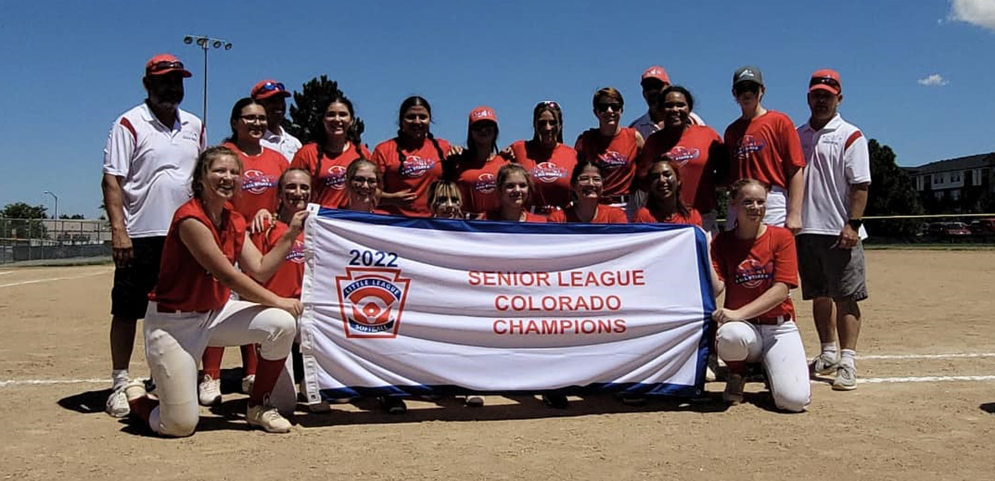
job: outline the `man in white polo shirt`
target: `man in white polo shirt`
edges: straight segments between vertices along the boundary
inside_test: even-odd
[[[264,107],[267,117],[267,129],[261,141],[261,145],[279,152],[290,162],[296,153],[302,146],[301,141],[284,130],[281,126],[285,119],[286,107],[286,98],[292,95],[286,90],[284,84],[268,78],[257,83],[250,92],[251,97]]]
[[[111,346],[113,390],[106,403],[107,413],[115,417],[124,417],[131,411],[123,391],[129,380],[128,369],[133,351],[137,320],[145,317],[148,295],[157,281],[163,244],[175,210],[190,198],[190,179],[198,154],[204,150],[206,138],[201,120],[193,115],[178,108],[184,96],[183,79],[192,76],[179,59],[169,54],[159,54],[147,61],[143,83],[148,95],[146,100],[117,118],[111,128],[104,152],[102,188],[104,203],[111,226],[113,258],[116,266],[112,294],[110,341]]]
[[[867,235],[861,221],[867,202],[871,174],[867,140],[858,128],[844,121],[837,111],[842,99],[840,75],[835,70],[823,69],[812,73],[807,100],[812,113],[809,122],[799,127],[798,131],[807,164],[802,212],[802,227],[796,240],[803,299],[813,299],[813,315],[821,343],[821,353],[811,363],[812,374],[836,374],[832,389],[845,391],[856,389],[855,351],[861,324],[861,314],[858,303],[868,297],[862,241]],[[836,344],[838,335],[840,352]]]
[[[667,73],[661,66],[651,66],[644,71],[641,78],[642,95],[648,106],[648,112],[632,122],[629,127],[634,128],[647,140],[652,133],[661,130],[664,118],[662,112],[658,112],[656,108],[659,94],[672,84]],[[692,112],[689,116],[690,124],[695,125],[705,125],[704,121],[696,114]]]

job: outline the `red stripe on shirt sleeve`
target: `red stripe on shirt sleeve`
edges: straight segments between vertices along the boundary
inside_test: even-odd
[[[862,132],[858,130],[854,132],[846,139],[844,150],[848,149],[856,140],[862,137]]]
[[[120,124],[128,130],[130,131],[133,136],[134,141],[137,143],[137,132],[132,123],[125,117],[121,117]]]

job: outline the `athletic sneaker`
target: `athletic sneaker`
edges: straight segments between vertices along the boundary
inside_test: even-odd
[[[828,375],[836,372],[839,365],[839,358],[826,353],[822,353],[812,360],[809,366],[810,368],[810,373],[821,375]]]
[[[106,407],[105,407],[107,414],[115,418],[122,418],[128,416],[130,413],[130,408],[127,397],[125,393],[125,389],[129,384],[122,384],[112,390],[106,401]]]
[[[258,427],[270,433],[285,433],[289,432],[292,426],[290,422],[281,415],[275,407],[269,405],[267,401],[259,405],[247,407],[246,422],[251,426]]]
[[[470,395],[465,398],[465,404],[470,407],[482,407],[484,404],[484,398],[478,395]]]
[[[249,375],[242,378],[241,387],[243,393],[247,394],[251,394],[252,392],[255,380],[255,375]]]
[[[222,395],[220,389],[220,379],[213,379],[212,376],[205,374],[198,386],[198,397],[200,405],[205,406],[211,406],[220,404],[222,401]]]
[[[857,380],[856,371],[854,367],[841,364],[837,370],[836,377],[832,385],[832,390],[843,391],[849,391],[857,388]]]
[[[725,402],[731,405],[737,405],[743,402],[743,394],[745,383],[745,379],[742,374],[734,373],[728,373],[726,384],[722,397]]]

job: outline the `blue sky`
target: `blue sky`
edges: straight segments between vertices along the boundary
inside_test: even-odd
[[[274,77],[295,89],[312,77],[327,73],[352,98],[367,127],[363,140],[371,146],[394,135],[399,103],[413,93],[429,98],[434,108],[435,135],[464,143],[468,110],[480,104],[493,106],[499,114],[502,145],[531,136],[531,107],[539,100],[557,100],[565,109],[565,137],[570,144],[579,132],[596,124],[589,98],[600,86],[615,86],[626,98],[626,123],[646,111],[638,85],[640,73],[653,63],[666,67],[673,82],[688,87],[696,95],[696,112],[721,134],[739,113],[730,93],[731,72],[746,63],[761,66],[767,83],[766,107],[786,112],[798,124],[808,119],[805,97],[808,75],[818,68],[832,67],[841,72],[844,89],[843,116],[895,150],[902,166],[995,150],[993,79],[995,75],[995,0],[869,1],[840,0],[829,4],[791,1],[743,2],[708,1],[688,2],[632,1],[614,4],[593,1],[421,2],[133,2],[4,2],[0,23],[0,62],[6,75],[6,94],[1,97],[0,205],[20,201],[52,207],[46,189],[60,195],[60,213],[99,215],[102,150],[113,119],[145,98],[140,80],[145,61],[155,53],[170,52],[180,56],[195,75],[187,83],[183,108],[201,115],[203,58],[201,50],[181,43],[185,34],[202,34],[229,40],[234,49],[210,51],[208,135],[213,144],[228,134],[227,118],[232,104],[262,78]]]

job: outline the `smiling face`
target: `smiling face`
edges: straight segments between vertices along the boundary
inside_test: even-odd
[[[433,186],[431,207],[434,218],[455,219],[463,218],[461,196],[457,186],[451,182],[445,181],[441,181]]]
[[[323,116],[323,123],[326,133],[329,138],[342,138],[346,137],[353,122],[353,117],[347,105],[341,102],[333,102],[328,105]]]
[[[662,107],[662,112],[666,128],[683,128],[689,124],[690,108],[689,103],[685,95],[681,92],[672,90],[666,94],[663,100]]]
[[[600,96],[598,101],[595,105],[594,112],[598,119],[600,128],[614,127],[618,127],[623,109],[622,103],[616,99],[606,96]]]
[[[535,120],[534,124],[534,128],[540,142],[545,145],[555,145],[558,141],[562,127],[555,114],[550,110],[543,110]]]
[[[479,152],[490,152],[495,146],[497,135],[497,124],[488,120],[480,120],[469,127],[470,138],[474,143]]]
[[[311,177],[306,171],[299,169],[290,169],[281,177],[280,196],[280,214],[281,218],[288,218],[297,212],[305,209],[310,200],[311,188]]]
[[[228,154],[215,156],[207,168],[206,173],[202,179],[202,199],[207,200],[218,200],[231,201],[238,191],[241,183],[241,168],[239,160],[235,155]]]
[[[251,140],[257,142],[263,138],[267,127],[267,117],[266,112],[262,105],[254,103],[245,106],[240,110],[239,117],[232,121],[232,130],[236,133],[238,141],[246,141]]]
[[[349,176],[347,185],[350,205],[355,208],[361,207],[366,208],[372,208],[376,203],[376,196],[379,183],[376,166],[367,161],[364,161],[355,168],[353,173]]]
[[[755,182],[751,182],[740,187],[731,203],[735,208],[737,221],[741,224],[753,224],[762,222],[766,212],[766,205],[767,191],[763,186]]]
[[[529,184],[525,173],[514,171],[507,174],[503,182],[500,186],[501,206],[507,208],[515,208],[524,209],[527,205],[529,194]]]
[[[418,105],[408,108],[401,117],[401,132],[410,138],[415,139],[424,139],[429,132],[429,128],[431,117],[430,112],[423,106]]]
[[[572,186],[578,202],[592,202],[596,203],[600,201],[603,191],[603,178],[600,170],[597,166],[588,164],[580,172],[575,179],[572,180]]]
[[[654,196],[661,199],[665,199],[676,195],[681,184],[680,176],[669,161],[657,161],[652,166],[648,174],[650,193]]]

